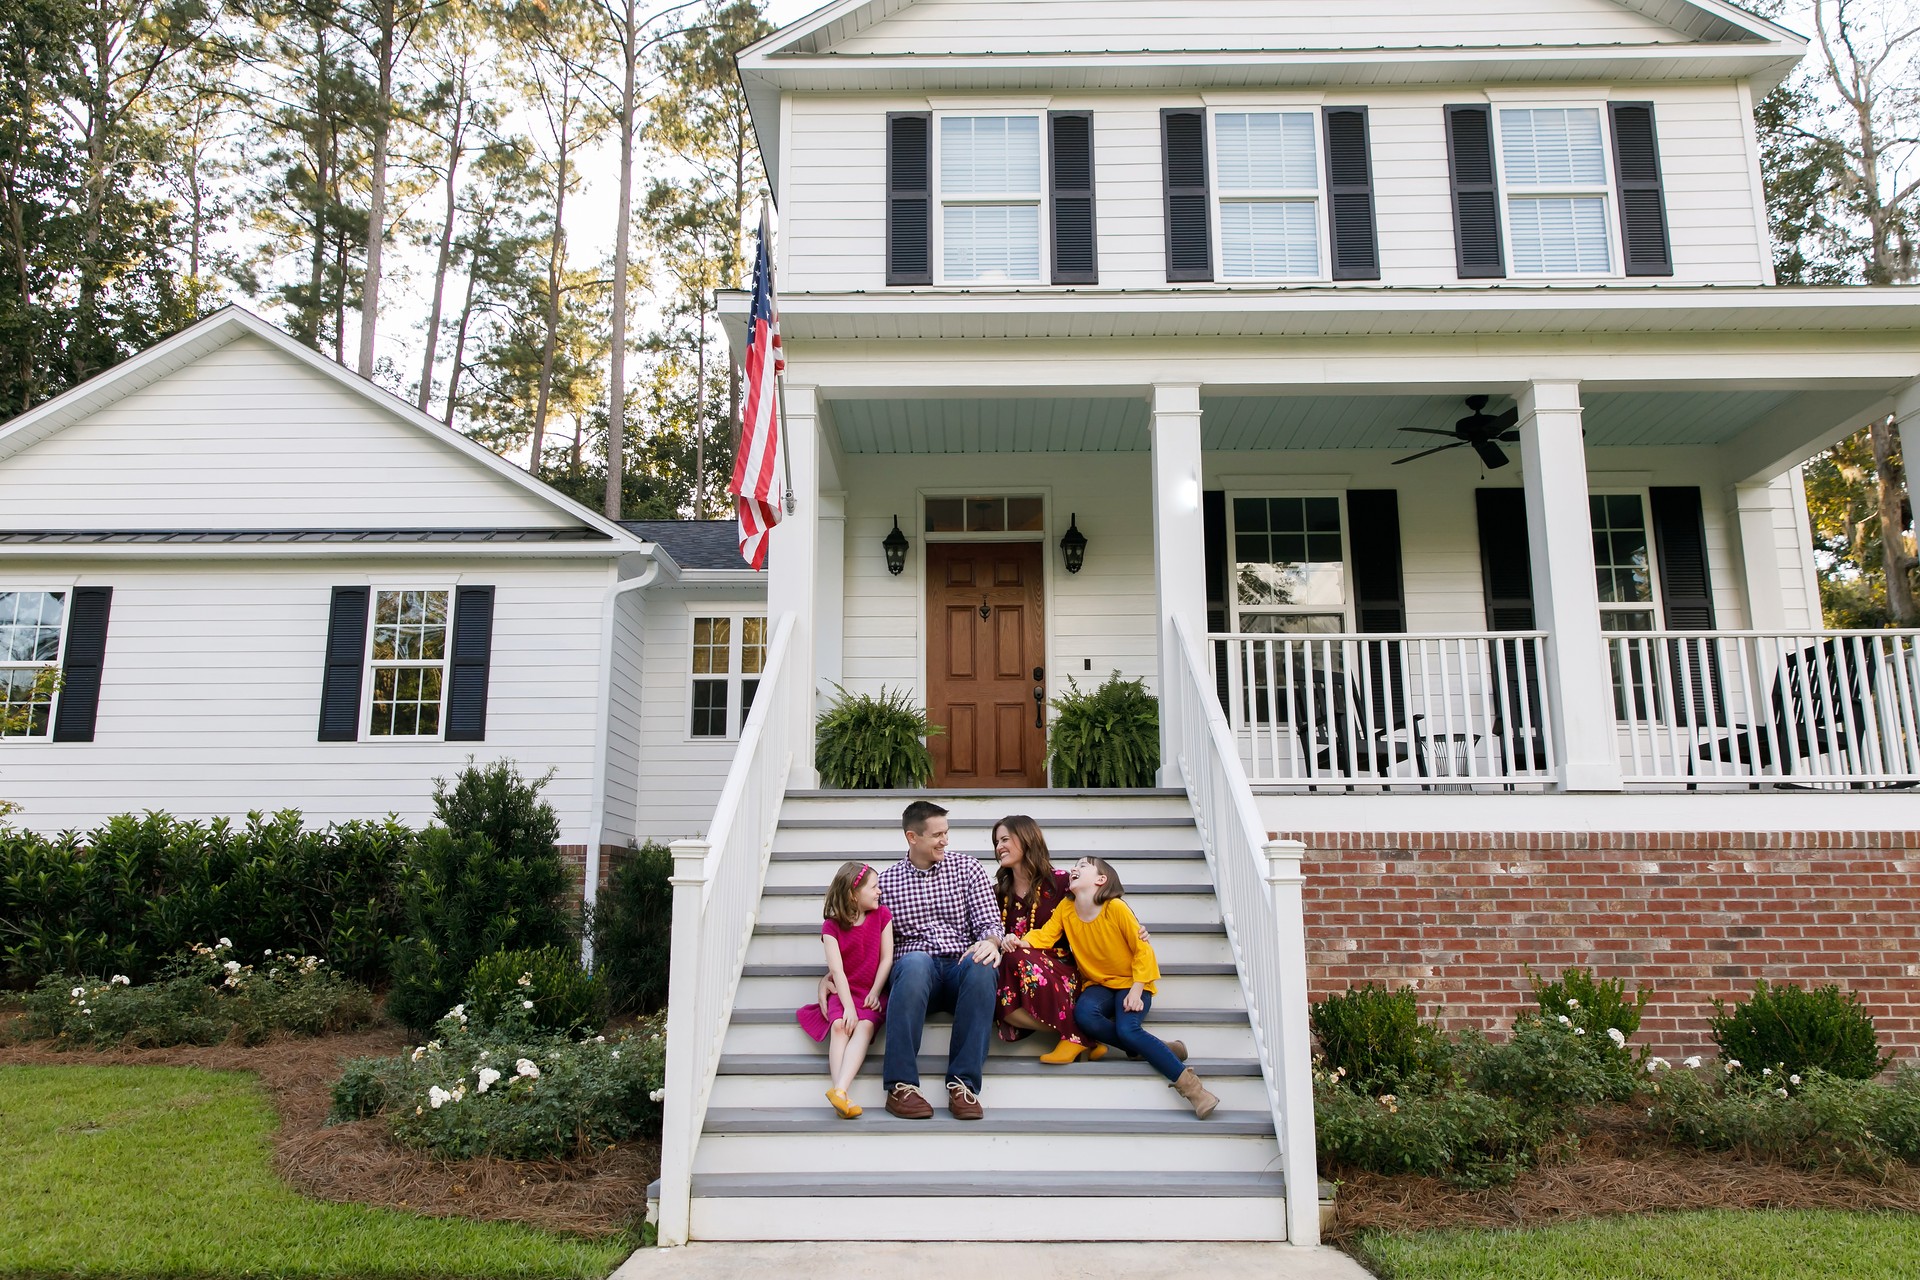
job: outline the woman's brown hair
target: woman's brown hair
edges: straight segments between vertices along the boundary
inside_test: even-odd
[[[996,842],[1002,828],[1020,843],[1023,862],[1035,887],[1051,884],[1053,868],[1045,838],[1035,820],[1024,814],[1006,816],[994,824],[993,833]],[[1010,868],[1002,867],[995,872],[996,890],[1003,901],[1013,900],[1013,876]]]
[[[1097,889],[1094,898],[1095,904],[1103,904],[1114,899],[1122,898],[1124,894],[1124,887],[1117,872],[1109,862],[1102,858],[1089,855],[1084,860],[1091,864],[1099,875],[1105,878],[1105,883]]]
[[[833,920],[844,928],[852,928],[859,920],[861,912],[855,896],[868,875],[872,874],[871,867],[863,862],[847,861],[837,870],[826,892],[823,907],[823,919]]]

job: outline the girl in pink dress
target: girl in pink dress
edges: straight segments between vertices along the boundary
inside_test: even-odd
[[[882,994],[893,959],[894,940],[889,910],[880,904],[877,875],[867,863],[847,862],[836,872],[823,902],[822,940],[827,970],[823,998],[796,1011],[797,1022],[816,1041],[829,1040],[830,1087],[825,1096],[843,1119],[859,1117],[863,1109],[850,1101],[847,1092],[863,1063],[877,1026],[884,1018],[885,998]]]

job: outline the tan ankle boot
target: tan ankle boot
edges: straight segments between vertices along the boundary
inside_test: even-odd
[[[1169,1050],[1178,1060],[1185,1062],[1189,1056],[1187,1048],[1182,1040],[1172,1040],[1165,1042]]]
[[[1192,1106],[1197,1119],[1206,1119],[1218,1106],[1218,1098],[1207,1089],[1191,1068],[1183,1071],[1179,1078],[1173,1082],[1173,1086]]]

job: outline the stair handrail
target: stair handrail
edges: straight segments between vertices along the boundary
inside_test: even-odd
[[[730,1019],[754,925],[795,748],[812,707],[795,699],[787,659],[795,618],[790,612],[777,620],[760,681],[705,839],[673,840],[673,900],[660,1187],[658,1199],[658,1244],[681,1245],[688,1239],[693,1158],[715,1080],[722,1042]]]
[[[1213,681],[1186,621],[1176,615],[1172,620],[1176,653],[1170,667],[1175,687],[1162,692],[1162,714],[1170,717],[1169,745],[1174,748],[1222,910],[1281,1149],[1289,1243],[1310,1247],[1319,1243],[1319,1202],[1311,1072],[1303,901],[1303,845],[1297,841],[1268,839]]]

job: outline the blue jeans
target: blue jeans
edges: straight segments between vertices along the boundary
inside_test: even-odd
[[[978,1093],[993,1023],[998,968],[969,960],[965,955],[939,956],[917,952],[897,954],[891,973],[886,1011],[883,1083],[889,1094],[896,1083],[919,1084],[918,1059],[927,1013],[951,1012],[953,1016],[946,1080],[959,1080],[970,1090]]]
[[[1143,1009],[1139,1012],[1127,1012],[1121,1007],[1126,991],[1093,985],[1081,993],[1075,1005],[1075,1020],[1084,1036],[1095,1041],[1116,1046],[1131,1055],[1143,1058],[1171,1082],[1177,1080],[1186,1068],[1163,1041],[1144,1029],[1143,1021],[1153,1002],[1152,993],[1142,992]]]

